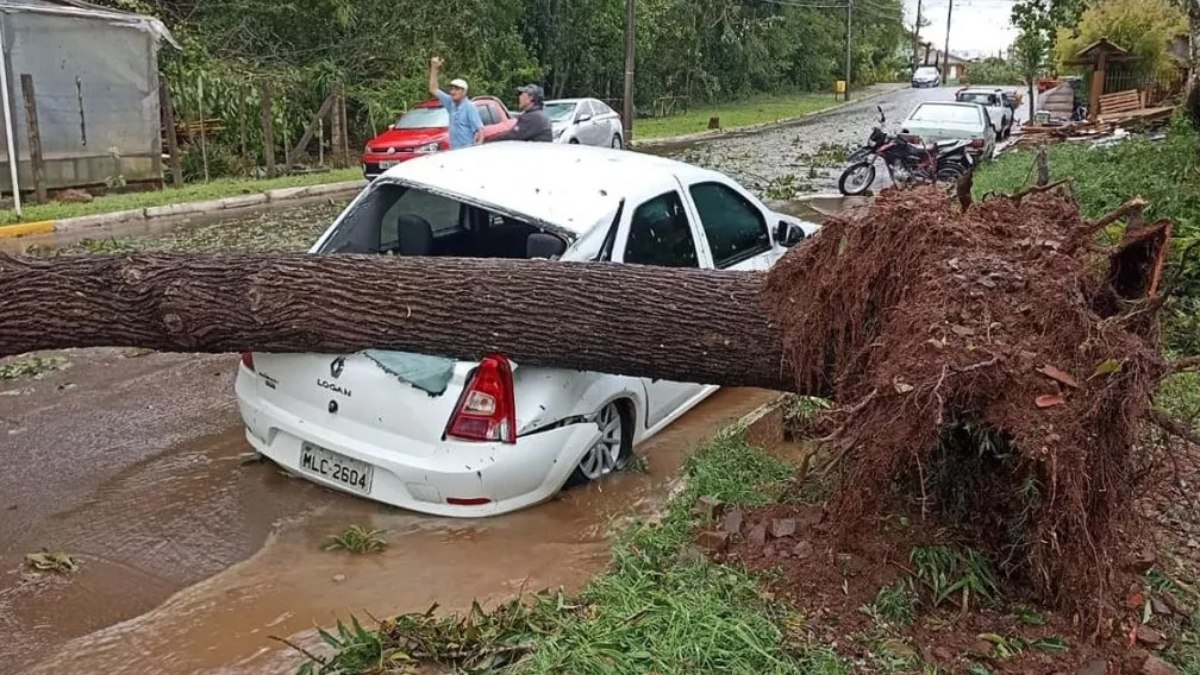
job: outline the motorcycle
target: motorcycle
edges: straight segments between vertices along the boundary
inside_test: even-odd
[[[959,178],[972,169],[974,161],[968,150],[969,143],[965,141],[944,141],[929,145],[922,144],[916,139],[902,135],[890,136],[881,129],[887,119],[881,107],[877,107],[880,117],[878,125],[874,127],[866,144],[853,152],[848,158],[849,166],[843,171],[838,183],[839,191],[846,196],[859,195],[867,191],[874,182],[876,175],[876,160],[883,159],[891,181],[896,184],[907,185],[926,183],[957,182]]]

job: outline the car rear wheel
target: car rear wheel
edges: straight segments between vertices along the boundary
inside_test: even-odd
[[[623,148],[623,144],[620,135],[615,134],[612,139],[611,144],[611,148],[619,150]]]
[[[578,139],[573,138],[568,141],[568,144],[573,144],[578,145],[579,143]]]
[[[613,472],[626,468],[632,455],[632,438],[633,420],[628,408],[617,402],[612,402],[602,408],[597,418],[601,433],[600,437],[584,454],[568,482],[568,486],[578,485],[593,481]]]

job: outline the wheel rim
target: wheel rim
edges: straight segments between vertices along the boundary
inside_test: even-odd
[[[868,182],[871,177],[871,168],[864,164],[847,174],[847,179],[845,182],[846,189],[851,192],[857,192],[865,189],[869,187]]]
[[[589,480],[594,480],[614,471],[619,465],[623,443],[623,430],[620,412],[615,403],[610,403],[601,410],[597,421],[602,435],[594,445],[587,450],[579,464],[579,471]]]

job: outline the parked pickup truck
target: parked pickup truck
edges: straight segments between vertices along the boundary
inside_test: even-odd
[[[363,177],[374,179],[388,169],[412,158],[449,149],[449,115],[438,100],[432,99],[421,103],[404,113],[393,126],[367,143],[362,158]],[[516,118],[499,99],[489,96],[480,96],[471,100],[478,109],[484,128],[485,140],[505,131],[515,126]]]
[[[1005,139],[1012,133],[1014,122],[1014,107],[1010,104],[1012,99],[1000,88],[968,87],[956,91],[956,101],[962,103],[974,103],[983,106],[987,111],[998,141]]]

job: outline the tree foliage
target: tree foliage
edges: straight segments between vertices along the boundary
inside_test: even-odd
[[[1177,65],[1169,56],[1171,44],[1175,37],[1188,31],[1187,18],[1178,6],[1167,0],[1104,0],[1083,11],[1077,27],[1059,29],[1055,52],[1058,63],[1062,65],[1082,49],[1103,37],[1131,52],[1136,58],[1129,68],[1141,75],[1167,77],[1177,71]]]
[[[102,0],[102,4],[156,15],[165,21],[183,47],[183,51],[164,50],[162,64],[181,116],[194,120],[200,116],[221,118],[226,128],[218,142],[239,147],[244,136],[249,150],[258,146],[258,78],[267,78],[273,84],[278,138],[294,141],[336,80],[345,84],[353,138],[368,138],[414,103],[426,97],[426,68],[431,54],[445,57],[447,77],[466,77],[474,94],[496,94],[513,104],[517,85],[533,81],[543,84],[551,96],[621,97],[624,64],[625,0],[303,0]],[[844,13],[836,7],[802,7],[759,0],[637,0],[637,104],[645,111],[662,95],[690,96],[694,102],[725,100],[761,92],[830,89],[843,70]],[[864,0],[855,18],[854,81],[870,82],[893,70],[892,60],[904,38],[900,0]]]

